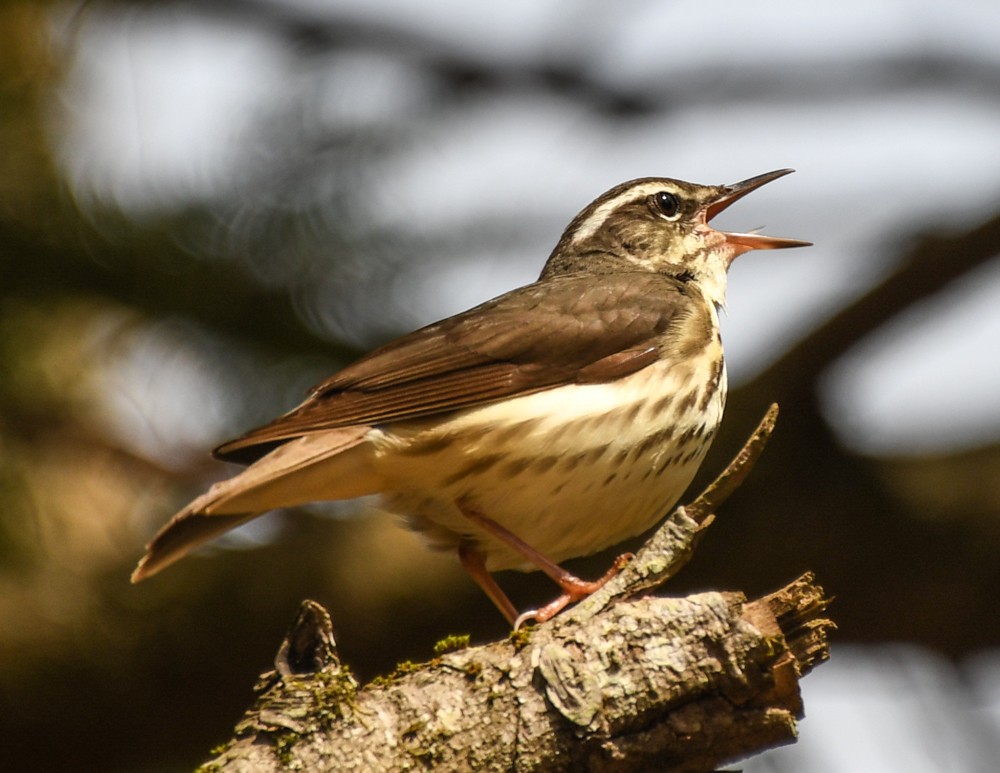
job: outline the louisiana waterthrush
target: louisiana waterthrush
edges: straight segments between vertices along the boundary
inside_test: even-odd
[[[245,471],[214,486],[183,509],[156,535],[132,577],[135,582],[156,573],[200,544],[271,509],[378,493],[435,547],[455,551],[468,572],[512,623],[518,613],[489,573],[503,569],[544,570],[564,592],[551,604],[522,616],[545,619],[602,584],[583,582],[555,562],[597,551],[646,530],[667,512],[687,487],[705,455],[721,421],[727,386],[717,311],[725,304],[727,269],[735,257],[750,250],[806,246],[809,242],[713,229],[707,223],[737,199],[792,170],[779,170],[731,185],[706,186],[665,178],[644,178],[620,184],[593,202],[571,221],[546,263],[538,281],[386,344],[318,385],[299,408],[217,449],[217,458],[250,464]]]

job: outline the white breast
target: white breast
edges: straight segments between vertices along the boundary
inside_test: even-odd
[[[389,483],[385,498],[389,509],[402,515],[437,546],[453,550],[461,538],[477,538],[487,557],[487,569],[527,568],[522,557],[494,539],[485,537],[462,515],[455,502],[461,502],[501,524],[555,561],[594,552],[651,527],[675,503],[694,475],[721,420],[725,396],[725,376],[693,362],[670,367],[662,361],[626,378],[607,384],[570,385],[458,412],[446,422],[427,420],[399,423],[373,433],[379,475]]]

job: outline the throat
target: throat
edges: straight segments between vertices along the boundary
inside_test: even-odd
[[[725,310],[726,306],[727,278],[727,266],[722,259],[712,255],[695,275],[693,281],[697,284],[706,300],[713,307],[713,311],[718,309]]]

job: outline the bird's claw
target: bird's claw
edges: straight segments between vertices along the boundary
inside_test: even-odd
[[[622,569],[635,555],[631,553],[625,553],[618,556],[610,568],[602,577],[595,581],[585,581],[572,575],[567,575],[558,582],[563,593],[552,601],[542,607],[525,611],[514,620],[514,630],[518,631],[525,622],[532,621],[539,623],[543,623],[551,619],[570,604],[583,599],[600,589]]]

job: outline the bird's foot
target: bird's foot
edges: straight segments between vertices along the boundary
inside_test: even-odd
[[[635,556],[631,553],[626,553],[617,557],[612,565],[604,575],[595,581],[585,581],[563,570],[564,574],[556,581],[563,593],[547,604],[537,609],[528,610],[519,615],[514,622],[514,631],[519,630],[524,623],[531,621],[542,623],[551,619],[569,605],[587,597],[601,588],[610,580],[619,573],[624,566]]]

